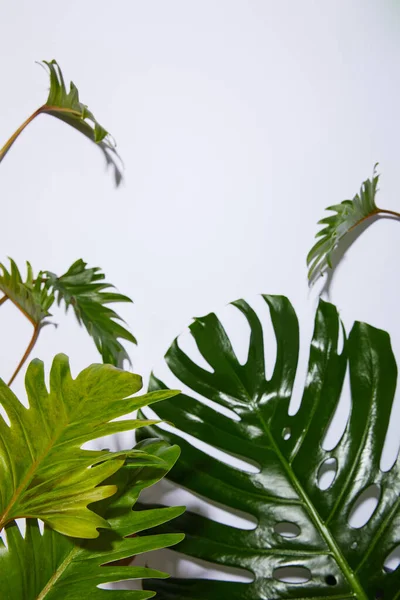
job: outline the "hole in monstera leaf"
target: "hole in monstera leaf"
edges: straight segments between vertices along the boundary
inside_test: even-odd
[[[248,473],[259,473],[261,469],[260,465],[240,455],[223,451],[217,447],[218,441],[218,436],[215,436],[215,446],[205,442],[192,435],[177,429],[165,423],[160,423],[159,428],[171,432],[187,441],[195,447],[202,451],[207,455],[210,455],[214,458],[226,464]],[[143,412],[148,419],[157,419],[157,415],[150,407],[146,407]],[[191,417],[194,420],[195,415]]]
[[[189,557],[181,553],[174,550],[165,549],[154,552],[139,554],[135,557],[134,566],[148,566],[154,569],[167,571],[173,577],[178,577],[183,580],[188,579],[194,579],[220,581],[226,581],[240,583],[250,583],[254,582],[254,574],[250,571],[246,569],[231,567],[224,565],[220,565],[201,559]],[[226,600],[224,596],[221,600]]]
[[[345,335],[343,327],[343,325],[339,318],[339,328],[338,337],[337,350],[338,354],[341,354],[343,352],[344,346]]]
[[[325,433],[322,445],[323,449],[329,451],[334,449],[338,444],[343,435],[347,425],[350,413],[351,403],[351,398],[350,377],[349,368],[347,367],[339,401],[331,418]]]
[[[291,428],[289,427],[285,427],[282,432],[282,436],[285,441],[289,440],[291,436]]]
[[[356,529],[363,527],[372,517],[377,507],[380,497],[380,489],[376,484],[372,484],[359,495],[350,512],[349,519],[349,525]]]
[[[234,354],[235,354],[240,365],[245,365],[248,359],[251,332],[249,324],[246,318],[240,310],[233,305],[229,304],[216,313],[231,343]]]
[[[280,522],[274,525],[274,531],[281,536],[285,538],[294,538],[299,535],[301,531],[299,527],[295,523],[289,522]]]
[[[394,548],[386,558],[384,562],[384,570],[386,573],[390,573],[394,571],[399,567],[400,563],[400,545],[399,545]]]
[[[269,381],[272,377],[276,362],[277,352],[277,343],[271,319],[269,307],[262,295],[258,295],[253,297],[250,302],[251,306],[256,313],[262,325],[262,332],[264,351],[264,360],[265,378]]]
[[[41,535],[43,536],[44,534],[44,530],[45,526],[44,522],[40,519],[37,519],[38,528]]]
[[[204,370],[210,373],[214,373],[215,372],[213,368],[207,361],[203,356],[197,346],[195,339],[191,333],[189,329],[186,329],[177,339],[177,343],[180,349],[195,363]]]
[[[309,569],[305,567],[295,566],[288,566],[286,567],[281,567],[274,569],[273,574],[274,578],[284,583],[300,584],[309,581],[311,578],[311,573]]]
[[[166,479],[162,479],[159,483],[143,490],[139,500],[145,504],[159,503],[161,500],[163,505],[174,506],[182,504],[186,506],[187,511],[219,523],[236,529],[247,530],[254,530],[257,526],[258,521],[254,516],[223,504],[212,501],[197,494],[190,492],[186,489]]]
[[[327,575],[325,578],[325,582],[330,586],[334,586],[337,584],[337,580],[336,580],[335,576],[331,575]]]
[[[182,394],[185,394],[201,403],[206,405],[213,409],[217,412],[235,421],[240,421],[241,419],[239,415],[232,410],[209,399],[192,389],[175,376],[169,368],[167,362],[164,360],[157,364],[154,373],[157,373],[154,376],[156,380],[160,380],[164,384],[171,389],[176,389],[180,390]]]
[[[392,409],[391,416],[385,439],[380,461],[380,467],[382,471],[387,472],[393,467],[399,455],[400,449],[400,438],[398,435],[398,425],[400,418],[400,389],[397,388],[394,403]]]
[[[358,545],[358,543],[357,542],[353,542],[351,545],[351,549],[353,550],[357,549]]]
[[[318,485],[321,490],[325,490],[329,489],[332,485],[336,477],[338,464],[336,458],[327,458],[321,465],[318,471]]]
[[[9,427],[11,427],[11,422],[6,411],[1,403],[0,404],[0,414],[7,425]]]

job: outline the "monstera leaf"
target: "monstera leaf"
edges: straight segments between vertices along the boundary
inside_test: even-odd
[[[71,81],[69,93],[66,87],[61,69],[55,60],[42,62],[43,66],[48,69],[50,77],[50,89],[46,103],[36,110],[18,129],[11,137],[0,151],[0,163],[16,140],[29,123],[40,114],[48,114],[61,120],[79,131],[92,141],[96,143],[103,153],[107,164],[113,167],[116,185],[120,184],[122,177],[121,161],[116,151],[116,146],[114,140],[95,118],[92,112],[80,101],[78,90]]]
[[[166,397],[164,392],[149,393],[143,396],[129,397],[141,388],[141,377],[120,370],[110,365],[93,365],[81,372],[76,379],[72,378],[67,357],[59,354],[54,360],[50,375],[50,391],[46,389],[43,362],[36,360],[31,362],[26,375],[26,386],[29,408],[20,403],[8,386],[0,380],[0,406],[2,410],[0,421],[0,529],[18,517],[39,518],[56,530],[70,536],[93,538],[98,536],[97,527],[109,527],[106,520],[88,508],[89,504],[113,495],[117,491],[114,485],[98,485],[120,469],[127,458],[129,464],[153,464],[157,460],[138,450],[128,452],[88,451],[80,448],[87,441],[121,431],[133,430],[145,424],[139,420],[113,420],[136,409]]]
[[[157,482],[171,467],[179,455],[179,449],[156,441],[146,444],[142,451],[159,458],[160,466],[137,468],[125,465],[107,483],[118,487],[117,494],[101,503],[102,514],[111,526],[111,530],[102,531],[98,539],[82,541],[64,537],[46,526],[41,536],[37,520],[28,520],[24,538],[14,522],[6,527],[6,547],[0,538],[0,597],[9,600],[70,600],[85,597],[91,600],[103,599],[144,600],[153,596],[154,592],[98,589],[98,585],[121,580],[166,577],[165,573],[134,565],[122,566],[121,560],[152,550],[170,546],[180,541],[183,536],[179,534],[162,534],[148,535],[146,530],[166,522],[182,513],[181,507],[144,510],[132,510],[141,490]]]
[[[334,598],[338,600],[396,599],[400,597],[400,569],[385,573],[385,560],[400,541],[400,460],[387,473],[381,470],[380,461],[392,407],[397,371],[388,334],[362,323],[354,325],[342,352],[338,352],[339,319],[335,307],[322,301],[317,311],[304,392],[300,409],[294,416],[288,413],[296,372],[299,349],[299,335],[297,318],[288,300],[278,296],[263,296],[269,307],[277,345],[277,355],[272,377],[268,381],[265,374],[263,332],[259,318],[249,304],[242,300],[232,303],[246,318],[251,330],[248,358],[244,364],[239,363],[226,332],[214,313],[193,322],[190,330],[200,352],[213,371],[200,368],[186,355],[175,340],[166,356],[169,369],[195,393],[160,403],[155,410],[159,417],[170,420],[180,431],[259,467],[256,473],[229,466],[172,433],[152,426],[147,433],[181,445],[181,458],[170,474],[171,480],[209,501],[253,516],[257,520],[254,530],[245,530],[218,523],[210,519],[189,513],[165,530],[186,532],[185,540],[176,548],[184,554],[221,565],[246,569],[254,575],[252,583],[182,579],[173,579],[153,586],[161,600],[221,600],[258,600]],[[323,442],[339,400],[347,363],[350,370],[352,401],[351,412],[343,435],[334,450],[325,449]],[[351,527],[348,519],[374,484],[380,489],[379,501],[372,516],[363,527]],[[327,490],[319,478],[330,461],[336,466],[335,478]],[[284,574],[286,568],[302,576],[296,583]],[[153,377],[151,389],[164,389],[164,383]],[[219,406],[234,412],[234,419],[220,412]],[[198,399],[199,394],[212,402],[208,405]]]
[[[114,292],[104,291],[112,286],[104,281],[105,275],[101,273],[99,268],[88,268],[86,263],[81,259],[74,263],[64,275],[58,277],[53,273],[46,271],[47,283],[57,297],[57,303],[65,302],[66,310],[72,306],[79,324],[84,325],[88,332],[93,338],[97,348],[101,355],[104,362],[120,366],[124,359],[130,360],[128,355],[118,338],[124,339],[136,344],[136,340],[132,334],[118,322],[122,319],[110,308],[106,304],[117,302],[132,302],[128,297]]]

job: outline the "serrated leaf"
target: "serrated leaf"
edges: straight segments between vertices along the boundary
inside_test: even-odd
[[[87,264],[80,258],[68,270],[65,274],[59,277],[50,272],[45,272],[49,285],[55,294],[58,305],[64,301],[67,310],[72,307],[79,323],[84,326],[94,341],[105,363],[121,366],[124,359],[130,360],[126,350],[119,341],[120,338],[136,344],[136,338],[121,324],[122,320],[117,313],[105,305],[115,302],[132,302],[128,297],[118,293],[105,291],[113,287],[104,281],[105,275],[97,268],[87,268]]]
[[[248,600],[315,599],[332,598],[343,600],[398,599],[400,587],[400,569],[385,573],[384,561],[400,542],[400,458],[389,471],[382,472],[380,463],[392,409],[397,377],[397,370],[388,334],[363,323],[355,323],[342,351],[338,350],[340,322],[335,306],[321,301],[316,316],[305,387],[300,409],[292,416],[288,412],[295,381],[299,351],[299,334],[297,318],[288,300],[278,296],[263,296],[270,310],[277,348],[272,378],[266,379],[263,328],[257,315],[247,302],[240,300],[233,304],[245,316],[251,332],[247,361],[243,364],[239,362],[224,328],[214,313],[197,320],[189,327],[199,351],[213,371],[205,370],[192,361],[175,341],[167,353],[166,361],[173,374],[197,396],[182,395],[175,400],[160,403],[156,409],[159,418],[171,420],[179,431],[190,435],[194,444],[171,432],[152,427],[138,434],[158,437],[181,446],[181,458],[168,476],[171,480],[208,502],[253,517],[256,523],[253,529],[240,529],[188,512],[180,519],[165,528],[165,532],[183,531],[187,537],[177,548],[180,553],[226,567],[249,570],[254,579],[249,583],[195,579],[177,579],[151,584],[161,600]],[[335,448],[328,450],[322,442],[338,406],[347,365],[350,371],[351,391],[351,410],[344,433]],[[361,527],[349,526],[349,519],[362,494],[373,485],[379,486],[378,505],[366,524]],[[200,441],[246,462],[257,468],[235,467],[200,449]],[[335,478],[327,490],[318,482],[328,459],[336,464]],[[299,583],[283,578],[281,568],[299,571],[305,578]],[[165,385],[153,376],[151,389],[164,389]],[[235,419],[220,413],[220,406],[236,413]],[[285,524],[293,529],[287,538],[278,528]]]
[[[141,378],[137,375],[119,370],[110,365],[92,365],[80,373],[76,379],[72,378],[67,357],[59,355],[54,359],[50,374],[50,388],[48,392],[45,382],[43,362],[36,360],[32,361],[28,368],[25,380],[29,409],[19,402],[8,386],[0,380],[0,403],[8,418],[8,424],[2,415],[0,419],[0,530],[9,522],[20,517],[39,518],[56,530],[70,536],[89,538],[98,537],[97,527],[109,527],[105,520],[88,508],[89,504],[110,496],[116,492],[115,486],[109,485],[98,486],[123,466],[126,457],[148,462],[148,457],[135,451],[125,452],[89,451],[80,449],[85,442],[117,432],[135,429],[143,425],[141,420],[113,421],[114,419],[162,398],[156,394],[132,397],[142,386]]]
[[[34,327],[43,325],[46,317],[51,316],[49,311],[54,301],[54,296],[48,289],[42,281],[40,274],[36,280],[33,276],[32,268],[29,262],[27,262],[27,276],[25,282],[14,260],[10,259],[10,270],[8,271],[5,265],[0,262],[0,289],[6,297],[12,301],[30,321]]]
[[[165,573],[134,565],[123,566],[120,561],[141,553],[170,546],[182,540],[182,535],[156,533],[148,536],[147,529],[156,527],[183,513],[182,507],[144,510],[135,510],[136,501],[142,489],[155,483],[162,478],[175,462],[179,454],[179,449],[156,441],[136,448],[158,458],[165,467],[134,469],[123,467],[108,482],[118,487],[117,494],[101,503],[103,517],[110,523],[111,529],[102,532],[96,540],[83,541],[65,537],[46,527],[42,536],[35,520],[28,521],[25,539],[21,535],[15,523],[8,525],[6,531],[8,549],[0,539],[0,597],[9,600],[80,600],[85,597],[91,600],[112,599],[129,600],[144,600],[155,595],[150,591],[107,590],[96,587],[101,584],[132,579],[168,577]]]
[[[71,81],[69,91],[67,91],[62,72],[58,64],[55,60],[40,62],[48,70],[50,78],[50,87],[47,102],[34,112],[20,127],[0,151],[0,163],[15,141],[28,124],[40,114],[48,114],[66,123],[83,134],[97,145],[104,154],[107,165],[113,167],[115,183],[118,187],[122,180],[122,164],[117,152],[115,142],[108,132],[96,119],[87,106],[80,101],[77,87]]]
[[[363,182],[359,193],[354,196],[353,200],[345,200],[341,203],[327,208],[326,210],[336,213],[319,221],[318,223],[326,226],[316,234],[317,241],[310,251],[307,257],[307,264],[309,268],[308,275],[310,285],[314,282],[318,276],[323,274],[328,268],[332,268],[332,258],[341,240],[351,231],[364,221],[382,211],[377,206],[375,200],[379,178],[374,167],[373,177]]]

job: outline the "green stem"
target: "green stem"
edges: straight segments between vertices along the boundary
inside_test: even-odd
[[[14,133],[0,150],[0,163],[16,140],[22,132],[39,114],[48,112],[49,113],[69,113],[80,118],[82,117],[81,113],[73,109],[66,108],[62,107],[44,105],[39,108],[29,117],[22,124]]]
[[[8,296],[6,295],[4,295],[0,300],[0,306],[8,300]]]
[[[9,382],[8,381],[8,386],[11,386],[16,377],[26,361],[35,345],[37,341],[39,335],[40,329],[40,323],[34,327],[34,331],[31,339],[27,347],[25,352],[13,374]]]
[[[42,112],[44,107],[40,107],[19,127],[0,150],[0,162],[1,162],[13,144],[25,128]]]

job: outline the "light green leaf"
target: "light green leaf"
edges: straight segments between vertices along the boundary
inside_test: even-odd
[[[251,331],[247,361],[239,362],[226,332],[215,313],[196,320],[189,328],[199,350],[213,372],[199,366],[174,342],[165,357],[173,374],[194,393],[160,403],[155,409],[159,417],[173,422],[177,429],[171,433],[151,426],[145,433],[181,445],[181,457],[169,475],[171,480],[204,500],[227,510],[247,515],[255,522],[253,528],[245,529],[231,526],[188,512],[180,519],[164,528],[164,532],[184,531],[186,538],[176,549],[181,553],[228,568],[246,569],[250,583],[193,579],[173,579],[149,584],[160,600],[238,600],[325,599],[346,600],[399,599],[400,568],[390,572],[384,565],[389,555],[400,543],[400,458],[389,470],[381,471],[381,458],[392,410],[397,377],[397,370],[388,334],[363,323],[355,323],[341,352],[338,348],[340,323],[335,306],[321,301],[317,313],[302,401],[297,414],[289,414],[299,355],[299,328],[294,310],[286,297],[263,296],[269,307],[276,343],[276,358],[271,378],[266,377],[263,327],[255,311],[243,299],[233,303],[245,318]],[[335,448],[326,449],[325,436],[338,405],[347,366],[350,370],[351,408],[345,431]],[[361,527],[349,524],[354,508],[371,486],[378,486],[378,502],[370,519]],[[246,465],[233,467],[214,453],[212,447],[242,460]],[[321,484],[321,476],[327,466],[332,462],[333,480],[328,488]],[[165,385],[153,376],[151,389],[165,389]],[[211,446],[210,452],[199,449],[201,442]],[[179,431],[190,435],[189,442],[181,438]],[[295,583],[292,576],[302,576],[303,580]]]
[[[54,273],[44,272],[48,280],[47,284],[56,295],[58,306],[63,300],[67,311],[71,305],[79,323],[84,326],[93,339],[105,363],[121,366],[124,359],[129,360],[129,356],[118,339],[123,339],[136,344],[136,339],[129,331],[118,322],[122,320],[117,313],[105,305],[116,302],[132,302],[128,297],[118,293],[106,291],[112,286],[104,281],[105,275],[97,268],[87,268],[87,264],[81,259],[75,262],[63,276],[57,277]]]
[[[101,503],[103,517],[110,523],[111,529],[102,531],[96,540],[83,541],[65,537],[46,527],[41,536],[36,520],[28,521],[24,540],[14,522],[6,527],[7,547],[0,541],[0,597],[9,600],[81,600],[85,598],[92,600],[144,600],[155,595],[150,591],[107,590],[96,587],[101,584],[119,581],[149,578],[166,578],[165,573],[134,565],[124,566],[127,558],[149,551],[170,546],[182,540],[182,534],[165,534],[157,533],[149,535],[147,529],[154,528],[180,515],[183,511],[182,507],[142,510],[132,510],[141,490],[159,481],[175,462],[179,455],[179,447],[169,447],[157,441],[137,446],[137,450],[158,458],[163,466],[138,469],[123,467],[107,483],[118,486],[117,494]]]
[[[23,406],[8,387],[0,379],[0,403],[8,418],[0,417],[0,530],[8,523],[19,517],[39,518],[56,530],[67,535],[84,538],[98,537],[97,527],[108,527],[107,521],[88,508],[89,504],[108,497],[115,493],[116,487],[112,485],[99,485],[124,465],[127,455],[131,461],[148,464],[149,458],[136,451],[113,453],[106,451],[89,451],[80,449],[85,442],[120,431],[126,431],[141,427],[144,423],[138,420],[118,421],[113,420],[134,410],[163,398],[166,393],[129,397],[141,388],[142,382],[140,376],[119,370],[110,365],[92,365],[80,373],[76,379],[72,378],[67,357],[59,354],[54,360],[50,374],[50,391],[46,389],[43,363],[38,360],[31,361],[26,376],[26,388],[29,404],[29,410]]]

